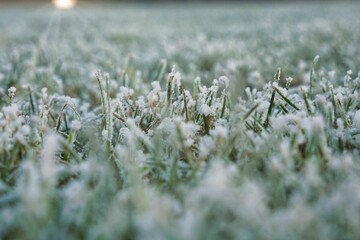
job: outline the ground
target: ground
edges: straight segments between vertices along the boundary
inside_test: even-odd
[[[359,4],[281,4],[253,5],[249,4],[171,5],[100,5],[84,3],[74,9],[62,12],[49,5],[5,7],[0,10],[0,239],[17,239],[222,239],[360,239],[360,234],[360,164],[359,160],[360,134],[360,63]]]

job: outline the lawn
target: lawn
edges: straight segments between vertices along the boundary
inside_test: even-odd
[[[360,239],[360,17],[360,5],[355,3],[311,4],[171,4],[136,5],[126,4],[101,5],[82,3],[77,7],[68,11],[57,10],[51,5],[3,6],[0,13],[0,239],[290,239]]]

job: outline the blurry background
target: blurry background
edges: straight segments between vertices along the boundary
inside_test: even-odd
[[[360,5],[357,0],[352,2],[320,0],[316,1],[272,0],[235,1],[226,4],[222,1],[211,1],[141,0],[78,0],[80,6],[68,11],[58,11],[49,1],[35,0],[18,0],[6,1],[0,0],[3,7],[0,7],[0,74],[8,77],[3,85],[10,86],[24,84],[30,80],[40,88],[47,87],[49,91],[59,92],[59,88],[64,90],[63,94],[71,96],[80,96],[82,91],[96,93],[98,89],[92,90],[86,83],[93,78],[95,71],[100,69],[109,74],[114,81],[120,79],[125,70],[132,82],[150,82],[157,79],[165,86],[165,77],[158,79],[158,70],[164,66],[167,74],[175,64],[177,71],[182,73],[184,84],[190,85],[197,76],[205,83],[210,85],[214,78],[225,75],[234,81],[233,96],[243,95],[246,85],[260,89],[272,78],[277,68],[281,66],[284,77],[293,77],[296,85],[308,82],[311,63],[316,55],[320,55],[319,70],[324,76],[330,71],[335,71],[338,77],[343,77],[349,69],[356,74],[360,71],[360,44],[359,19]],[[172,3],[187,3],[180,6]]]

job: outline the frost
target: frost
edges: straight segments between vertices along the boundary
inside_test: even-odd
[[[194,139],[190,138],[186,139],[186,140],[184,144],[186,147],[191,147],[194,143],[195,142]]]
[[[211,136],[214,136],[216,138],[223,138],[223,139],[227,137],[228,135],[228,131],[225,127],[218,125],[214,129],[210,131]]]
[[[45,139],[45,143],[44,148],[41,155],[41,176],[47,183],[51,185],[55,184],[56,178],[57,169],[56,166],[56,157],[57,151],[59,147],[58,142],[58,137],[55,135],[47,135]]]
[[[332,83],[333,82],[336,80],[336,71],[331,71],[327,74],[329,75],[329,79]]]
[[[293,78],[291,77],[287,77],[286,80],[286,88],[289,88],[292,82],[293,82]]]
[[[219,82],[225,86],[226,87],[228,87],[230,82],[229,78],[225,76],[221,76],[219,79]]]
[[[210,107],[206,104],[202,104],[200,108],[200,112],[205,116],[211,116],[215,115],[215,113],[211,107]]]
[[[16,92],[17,89],[14,87],[10,87],[8,90],[8,94],[10,98],[13,98],[15,96]]]
[[[133,89],[121,86],[120,89],[120,93],[121,97],[128,98],[132,98],[130,97],[134,94],[134,90]]]
[[[81,122],[77,120],[73,120],[71,124],[71,128],[73,131],[77,131],[80,130],[81,126]]]
[[[110,239],[360,239],[359,151],[360,147],[360,74],[347,69],[359,66],[360,33],[357,7],[333,4],[324,11],[321,6],[271,7],[271,9],[214,7],[209,5],[185,9],[159,6],[139,25],[143,10],[122,6],[121,15],[113,4],[110,11],[97,10],[81,11],[81,17],[60,11],[45,34],[41,34],[51,19],[51,12],[43,11],[34,18],[19,7],[14,15],[11,9],[2,10],[0,47],[0,238],[27,239],[76,238]],[[101,76],[102,92],[94,78],[96,69],[109,72]],[[23,19],[24,27],[14,28]],[[319,56],[309,59],[314,52]]]
[[[359,129],[360,129],[360,110],[359,110],[355,112],[354,118],[354,122]]]
[[[319,62],[320,56],[318,55],[317,54],[313,60],[313,64],[317,64],[318,60]]]

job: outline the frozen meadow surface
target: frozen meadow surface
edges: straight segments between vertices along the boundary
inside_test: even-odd
[[[48,6],[36,8],[4,8],[0,12],[0,239],[331,239],[360,239],[360,69],[360,5],[290,5],[260,6],[234,5],[136,6],[117,5],[105,7],[85,5],[70,11],[57,11]]]

